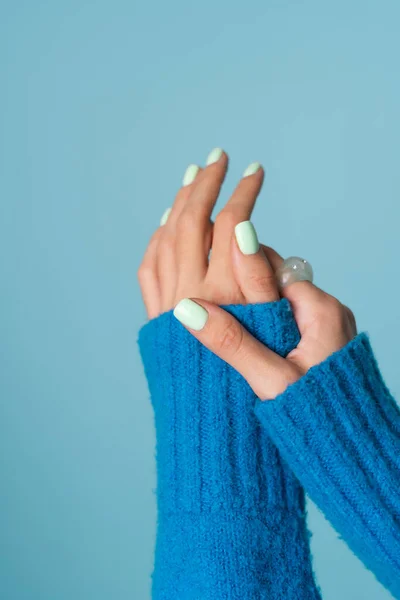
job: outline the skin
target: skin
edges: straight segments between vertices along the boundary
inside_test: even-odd
[[[347,344],[358,333],[353,313],[335,298],[309,282],[296,282],[280,291],[274,273],[284,259],[271,248],[261,244],[257,254],[243,255],[236,242],[234,229],[237,224],[250,218],[263,183],[264,173],[262,167],[254,174],[241,179],[232,195],[213,223],[211,215],[227,171],[228,157],[224,152],[218,162],[201,169],[193,183],[180,189],[177,194],[167,223],[157,229],[151,239],[137,274],[149,319],[173,308],[182,298],[190,298],[205,308],[208,313],[207,321],[201,332],[187,328],[199,341],[243,375],[260,399],[273,399],[310,369]],[[274,353],[248,333],[235,318],[218,306],[218,304],[272,302],[284,297],[290,301],[301,336],[301,342],[285,359]],[[208,260],[210,247],[213,252]]]

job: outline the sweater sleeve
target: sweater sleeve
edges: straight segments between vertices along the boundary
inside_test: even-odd
[[[154,409],[156,433],[157,495],[158,516],[154,571],[152,577],[152,597],[157,600],[254,600],[262,598],[297,600],[318,600],[320,595],[313,578],[305,516],[304,492],[267,435],[263,432],[254,412],[255,396],[243,378],[228,365],[204,347],[168,312],[146,324],[139,333],[139,343]],[[288,301],[244,306],[232,305],[223,307],[233,314],[260,340],[283,356],[298,344],[299,335]]]
[[[367,336],[361,333],[345,347],[317,366],[311,368],[307,374],[272,401],[256,400],[255,411],[261,423],[307,492],[354,552],[396,598],[400,598],[400,411],[382,379]]]

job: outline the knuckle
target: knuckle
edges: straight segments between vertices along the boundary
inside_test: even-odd
[[[160,249],[162,253],[168,252],[172,252],[174,250],[175,246],[175,236],[168,233],[165,233],[160,242]]]
[[[185,235],[198,229],[199,223],[199,216],[195,210],[191,209],[186,209],[182,211],[182,212],[178,220],[177,225],[177,230],[179,234],[185,234]]]
[[[343,309],[343,305],[333,296],[326,293],[322,300],[323,303],[327,312],[336,313]]]
[[[233,229],[240,220],[235,210],[226,208],[219,213],[216,217],[215,222],[215,226],[219,229],[225,230],[229,230]]]
[[[164,234],[163,229],[159,227],[159,228],[155,230],[151,237],[148,245],[148,249],[155,247],[159,242]]]
[[[263,273],[256,273],[254,272],[249,274],[247,280],[247,284],[250,289],[255,292],[263,292],[268,291],[276,287],[276,280],[275,276],[272,271],[268,271]]]
[[[152,274],[153,271],[149,265],[145,263],[142,263],[139,267],[137,271],[137,277],[139,281],[139,282],[143,282],[148,280],[148,279]]]
[[[341,304],[339,300],[331,296],[330,295],[326,301],[326,313],[328,317],[331,322],[340,326],[344,321],[346,317],[346,311],[345,307]]]
[[[230,356],[237,354],[240,350],[242,346],[243,340],[243,332],[241,326],[235,321],[230,319],[224,326],[221,331],[218,335],[216,341],[216,346],[221,353],[226,353],[228,352]]]

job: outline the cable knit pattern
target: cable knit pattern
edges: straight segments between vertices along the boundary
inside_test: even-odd
[[[263,426],[309,494],[350,547],[396,598],[400,598],[400,410],[383,382],[367,336],[361,333],[344,348],[331,356],[321,364],[310,369],[307,374],[272,401],[256,401],[255,411]]]
[[[204,347],[168,312],[146,324],[139,333],[139,343],[154,409],[157,440],[157,476],[158,525],[152,588],[153,598],[157,600],[259,600],[263,599],[316,600],[321,598],[312,575],[303,490],[260,425],[254,412],[256,397],[244,379],[234,370]],[[253,335],[283,356],[298,344],[299,334],[288,302],[284,300],[274,303],[250,305],[231,305],[223,307],[236,316]]]

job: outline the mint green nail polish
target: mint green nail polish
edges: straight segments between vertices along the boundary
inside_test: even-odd
[[[208,319],[208,312],[200,305],[188,298],[185,298],[177,304],[173,312],[174,316],[184,325],[194,330],[199,331],[204,327]]]
[[[161,219],[160,222],[160,226],[164,226],[166,223],[168,219],[172,209],[171,208],[167,208],[163,214]]]
[[[194,164],[190,164],[186,170],[184,175],[182,184],[184,187],[191,184],[195,179],[199,171],[199,167]]]
[[[253,162],[247,167],[243,174],[243,177],[247,177],[254,174],[261,168],[261,164],[258,162]]]
[[[223,153],[223,151],[221,148],[217,147],[212,150],[209,154],[206,161],[206,165],[208,166],[217,162],[218,162],[221,157]]]
[[[253,225],[250,221],[244,221],[235,226],[235,235],[239,248],[243,254],[247,255],[251,255],[257,253],[259,249],[259,243],[256,231]]]

